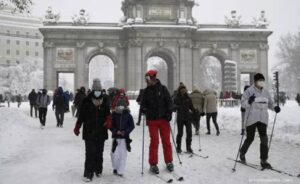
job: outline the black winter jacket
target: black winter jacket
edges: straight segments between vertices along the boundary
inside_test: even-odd
[[[107,98],[104,97],[101,106],[100,104],[100,108],[95,106],[92,100],[94,98],[93,93],[90,93],[83,101],[80,110],[80,112],[77,123],[81,125],[83,124],[83,131],[82,135],[84,140],[104,140],[108,139],[108,134],[107,130],[104,126],[105,121],[108,115],[110,115],[110,110],[108,105],[107,104]]]
[[[144,90],[143,95],[141,106],[142,110],[146,115],[147,120],[151,120],[164,119],[169,120],[172,115],[172,101],[168,90],[166,86],[162,85],[158,79],[157,78],[157,83],[153,86],[149,86]]]
[[[31,92],[30,93],[28,97],[30,104],[31,105],[36,105],[37,95],[37,93],[33,91]]]
[[[175,106],[176,104],[177,116],[177,122],[185,121],[189,121],[192,117],[192,113],[196,111],[195,110],[193,106],[192,102],[190,98],[187,94],[183,95],[182,95],[179,93],[178,93],[174,100]]]

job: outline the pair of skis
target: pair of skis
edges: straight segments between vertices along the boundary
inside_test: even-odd
[[[237,160],[237,163],[239,163],[249,167],[260,171],[269,170],[282,174],[287,175],[291,177],[299,177],[299,175],[297,176],[284,171],[273,168],[274,167],[268,168],[262,168],[260,165],[248,163],[243,162],[239,160]],[[236,161],[235,160],[231,158],[226,158],[232,161]]]
[[[169,173],[171,176],[170,178],[165,177],[165,175],[158,174],[154,174],[154,176],[166,183],[172,183],[174,179],[181,182],[184,181],[184,177],[180,176],[176,173],[174,171]]]

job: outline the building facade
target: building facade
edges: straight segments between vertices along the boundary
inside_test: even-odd
[[[222,90],[232,89],[232,85],[236,85],[236,89],[240,89],[241,84],[240,74],[247,74],[251,76],[258,71],[268,77],[268,37],[273,33],[264,26],[252,25],[241,25],[234,15],[223,25],[210,25],[198,24],[192,16],[192,10],[195,4],[194,0],[124,0],[122,6],[123,16],[121,23],[90,23],[85,19],[83,10],[80,18],[71,22],[60,22],[52,21],[44,22],[44,26],[40,30],[44,37],[44,82],[45,88],[52,89],[56,88],[58,84],[57,77],[60,72],[69,72],[75,74],[75,88],[82,86],[88,87],[89,63],[96,55],[106,55],[114,62],[115,87],[124,87],[129,91],[136,91],[145,86],[144,74],[147,69],[147,62],[148,58],[156,56],[166,61],[168,68],[168,81],[167,85],[170,91],[174,90],[181,81],[190,89],[196,84],[201,88],[201,79],[199,75],[199,69],[205,66],[201,63],[206,56],[214,56],[220,61],[222,70]],[[236,75],[230,75],[230,81],[225,83],[225,68],[235,69]],[[227,59],[234,62],[225,62]],[[236,66],[230,66],[235,62]],[[226,63],[230,65],[226,68]]]
[[[43,39],[42,35],[39,30],[42,25],[42,20],[38,18],[22,14],[16,13],[12,13],[11,9],[8,8],[0,10],[0,65],[4,66],[15,65],[28,61],[43,62]]]

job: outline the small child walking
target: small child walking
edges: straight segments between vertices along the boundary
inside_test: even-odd
[[[135,128],[133,118],[131,114],[130,113],[129,109],[123,106],[118,106],[112,115],[112,129],[111,127],[113,141],[112,146],[111,159],[112,161],[113,173],[121,177],[124,175],[127,157],[127,151],[131,151],[130,143],[132,141],[129,136],[133,129]]]

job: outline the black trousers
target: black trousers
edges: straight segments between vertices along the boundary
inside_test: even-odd
[[[259,122],[256,123],[246,128],[247,136],[246,140],[244,141],[243,145],[240,150],[241,154],[246,154],[246,152],[247,152],[255,137],[255,134],[257,128],[259,134],[261,143],[260,146],[260,158],[264,160],[267,160],[268,158],[268,142],[267,129],[267,125],[263,123]]]
[[[208,113],[207,112],[206,117],[207,129],[209,133],[210,131],[210,119],[212,118],[216,131],[219,132],[219,127],[217,123],[217,112],[213,113]]]
[[[37,106],[34,104],[30,104],[30,114],[31,118],[33,115],[33,108],[35,112],[35,117],[37,117]]]
[[[44,127],[45,125],[47,112],[47,108],[39,108],[39,116],[40,122]]]
[[[62,125],[63,125],[64,117],[64,112],[62,111],[57,111],[56,109],[55,113],[57,122],[57,126]]]
[[[189,121],[177,121],[178,135],[177,133],[176,139],[176,143],[178,148],[181,148],[181,142],[183,134],[183,129],[185,125],[186,128],[186,147],[187,149],[191,147],[192,137],[192,129],[191,122]]]
[[[94,174],[94,173],[99,174],[101,174],[103,169],[103,158],[104,144],[105,140],[98,139],[96,140],[85,140],[85,145],[86,153],[85,160],[84,177],[92,178]]]

